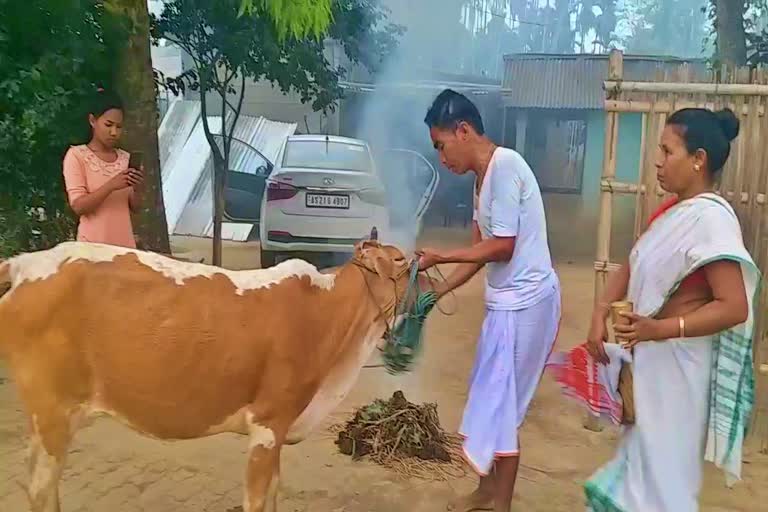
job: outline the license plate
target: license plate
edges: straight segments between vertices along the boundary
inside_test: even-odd
[[[324,194],[306,194],[306,206],[312,208],[348,209],[350,208],[350,199],[348,195]]]

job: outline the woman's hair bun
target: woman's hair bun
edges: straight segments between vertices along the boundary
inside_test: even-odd
[[[740,122],[731,109],[726,108],[713,113],[715,116],[724,134],[729,141],[733,141],[738,136],[740,128]]]

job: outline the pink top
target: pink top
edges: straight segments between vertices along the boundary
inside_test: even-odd
[[[135,248],[136,244],[131,223],[129,200],[133,192],[131,187],[111,193],[94,212],[80,217],[78,229],[77,240]],[[68,199],[70,204],[77,199],[98,189],[118,173],[128,168],[129,153],[117,149],[117,159],[113,162],[104,161],[85,145],[71,147],[65,156],[63,164],[63,171]]]

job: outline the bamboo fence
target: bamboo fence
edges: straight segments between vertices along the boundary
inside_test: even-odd
[[[619,267],[610,255],[613,205],[614,196],[635,195],[634,235],[637,240],[651,212],[666,198],[657,181],[654,163],[659,139],[668,115],[681,108],[697,106],[715,109],[730,107],[741,121],[741,132],[733,144],[730,158],[724,170],[718,193],[729,201],[736,211],[741,221],[745,243],[764,275],[768,277],[768,211],[766,205],[768,190],[768,118],[765,114],[768,103],[768,69],[724,68],[713,71],[702,80],[694,81],[691,68],[685,65],[644,82],[623,80],[623,54],[617,50],[610,54],[608,76],[604,84],[606,125],[597,238],[595,292],[599,297],[609,272]],[[764,286],[760,298],[755,348],[757,399],[751,428],[752,437],[758,440],[762,451],[768,452],[768,320],[764,313],[768,304],[768,286]],[[619,118],[622,113],[640,113],[642,117],[641,147],[637,183],[616,181],[617,150]]]

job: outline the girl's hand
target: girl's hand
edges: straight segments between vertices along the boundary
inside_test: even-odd
[[[141,186],[144,181],[144,169],[142,165],[140,170],[129,168],[128,171],[128,178],[132,187],[136,188]]]
[[[629,320],[630,324],[616,324],[613,326],[617,338],[626,349],[630,349],[641,342],[651,341],[660,339],[660,322],[656,319],[644,317],[630,312],[622,312],[621,316]]]

